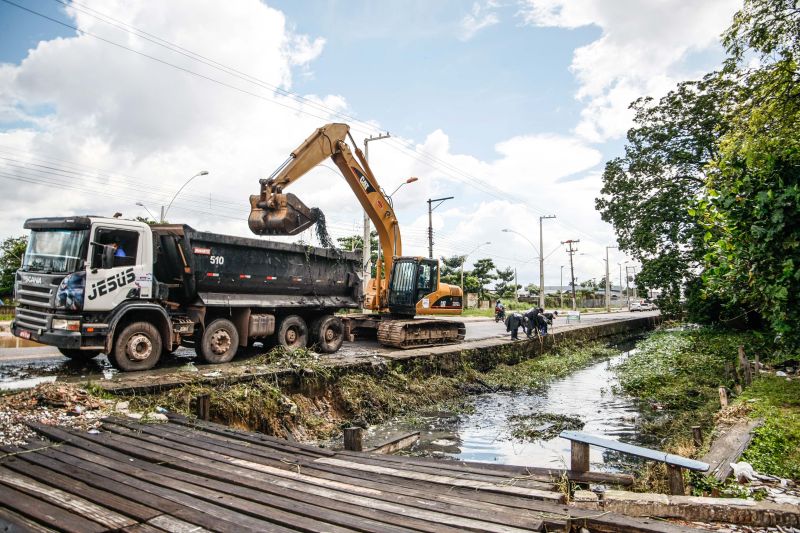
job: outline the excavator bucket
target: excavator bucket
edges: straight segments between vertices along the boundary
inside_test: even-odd
[[[269,202],[264,202],[261,195],[250,195],[251,212],[248,221],[249,227],[253,233],[260,235],[295,235],[315,224],[317,220],[317,211],[309,208],[292,193],[273,194]]]

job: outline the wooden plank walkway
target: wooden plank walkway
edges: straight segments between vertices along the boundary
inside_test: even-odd
[[[4,448],[0,460],[0,531],[150,532],[169,531],[271,531],[388,532],[413,531],[441,532],[482,531],[501,532],[566,530],[586,527],[593,531],[674,532],[686,530],[665,522],[574,508],[565,504],[553,481],[540,473],[531,474],[524,468],[460,462],[437,462],[367,453],[335,452],[256,433],[237,431],[215,424],[172,417],[168,424],[143,424],[125,419],[106,419],[99,434],[81,433],[50,426],[33,426],[44,439],[16,448]]]

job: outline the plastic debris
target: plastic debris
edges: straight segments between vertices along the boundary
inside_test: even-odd
[[[748,483],[756,479],[752,465],[746,462],[739,462],[737,463],[729,463],[733,470],[733,474],[738,483],[744,484]]]

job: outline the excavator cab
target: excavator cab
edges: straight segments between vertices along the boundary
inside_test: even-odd
[[[392,314],[402,316],[409,316],[431,314],[460,314],[462,309],[462,293],[460,288],[441,283],[439,279],[439,262],[434,259],[415,257],[399,257],[394,259],[390,280],[388,299],[389,309]]]

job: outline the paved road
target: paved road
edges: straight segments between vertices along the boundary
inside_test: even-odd
[[[0,348],[0,389],[4,388],[26,379],[44,376],[67,376],[100,375],[111,368],[103,355],[87,363],[75,363],[61,355],[55,348],[46,346]],[[463,317],[466,327],[466,340],[476,340],[507,336],[503,322],[497,323],[491,318],[475,317]],[[381,346],[374,340],[360,340],[353,343],[345,343],[338,354],[344,357],[360,357],[379,354],[390,350]],[[585,325],[645,316],[655,316],[658,312],[635,313],[625,312],[586,314],[581,316],[580,325]],[[194,350],[182,348],[176,352],[176,356],[163,361],[161,366],[171,367],[180,366],[194,357]],[[566,317],[556,318],[555,331],[578,326],[578,322],[567,323]]]

